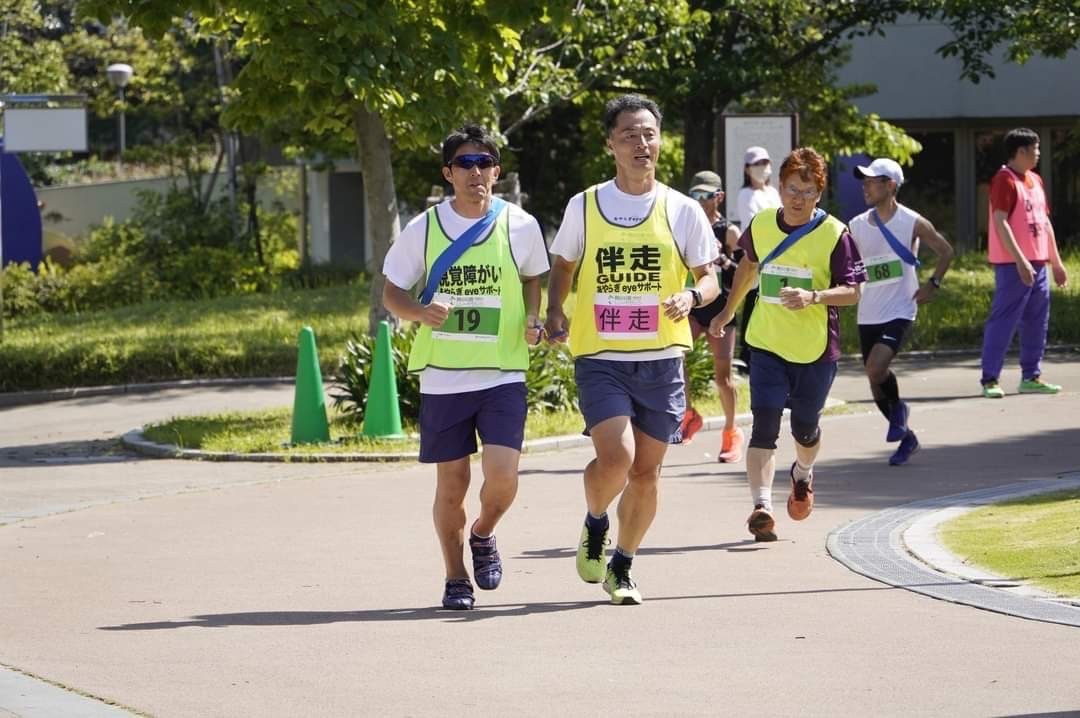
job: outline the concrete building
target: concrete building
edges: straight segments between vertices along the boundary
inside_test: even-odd
[[[1080,245],[1080,51],[1074,51],[1061,61],[1036,56],[1023,65],[1008,63],[1001,51],[992,59],[995,75],[976,84],[960,78],[961,62],[955,58],[944,58],[935,51],[953,38],[944,25],[910,20],[887,27],[883,35],[855,39],[851,60],[839,73],[840,84],[872,83],[879,91],[855,102],[863,113],[874,113],[901,127],[923,144],[924,150],[916,157],[914,166],[905,168],[907,183],[900,198],[927,216],[958,245],[967,250],[986,247],[987,201],[990,178],[1005,160],[1002,138],[1009,129],[1025,125],[1040,134],[1042,157],[1038,170],[1044,179],[1059,244]]]

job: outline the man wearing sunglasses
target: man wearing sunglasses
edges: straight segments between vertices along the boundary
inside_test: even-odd
[[[574,356],[580,408],[597,455],[584,471],[587,512],[578,543],[577,570],[582,581],[602,584],[614,604],[639,604],[643,600],[629,570],[635,553],[656,513],[660,464],[686,410],[682,355],[692,344],[687,318],[691,309],[712,302],[718,294],[713,261],[718,255],[713,232],[696,201],[656,181],[656,165],[661,146],[661,113],[654,101],[627,94],[609,102],[605,109],[606,147],[615,160],[615,178],[572,196],[551,250],[555,258],[550,278],[546,330],[552,341],[569,341]],[[603,555],[609,530],[608,508],[619,494],[617,543],[607,567]],[[580,262],[573,322],[568,321],[563,306]],[[695,286],[685,287],[687,267],[693,272]]]
[[[890,465],[904,465],[920,447],[915,433],[908,425],[909,408],[900,398],[897,380],[890,366],[910,332],[916,317],[918,305],[934,299],[953,257],[952,247],[925,218],[897,201],[897,190],[905,180],[900,165],[889,158],[879,158],[865,166],[856,166],[853,174],[862,181],[864,199],[871,209],[851,219],[849,226],[864,262],[868,279],[862,290],[857,316],[862,357],[874,401],[889,423],[885,441],[900,443],[888,461]],[[935,270],[925,284],[919,285],[917,256],[921,244],[929,247],[938,258]]]
[[[431,208],[408,223],[388,252],[383,270],[387,280],[383,297],[386,308],[400,318],[422,323],[410,353],[409,370],[420,373],[420,462],[436,464],[437,479],[433,516],[445,563],[446,577],[442,605],[450,609],[471,609],[474,603],[473,587],[463,559],[466,520],[465,499],[471,478],[469,457],[477,451],[477,433],[484,447],[481,463],[484,479],[480,494],[481,509],[469,532],[473,577],[480,589],[495,590],[504,572],[494,537],[495,526],[514,500],[518,485],[518,467],[527,411],[525,380],[530,346],[539,342],[541,330],[538,315],[541,292],[540,277],[549,267],[545,243],[537,220],[515,205],[494,198],[493,189],[500,172],[498,146],[482,127],[467,125],[449,134],[442,145],[443,177],[455,190],[452,199]],[[427,286],[419,301],[409,290],[426,277]]]
[[[757,541],[776,541],[772,496],[776,451],[783,409],[790,407],[790,428],[796,444],[796,459],[790,470],[791,489],[786,510],[793,521],[807,519],[813,507],[813,465],[821,446],[820,415],[835,375],[840,352],[838,307],[857,303],[866,276],[858,249],[842,222],[816,208],[826,183],[826,162],[811,148],[796,148],[780,167],[781,208],[757,213],[738,242],[746,255],[738,267],[729,296],[722,312],[711,321],[710,332],[720,338],[755,279],[760,278],[759,299],[748,326],[747,339],[753,353],[750,369],[750,389],[753,423],[746,463],[753,504],[747,527]]]
[[[713,357],[715,379],[725,418],[718,458],[721,463],[738,463],[741,459],[744,440],[743,432],[734,423],[737,392],[732,372],[737,326],[735,320],[727,327],[723,338],[717,338],[707,332],[711,320],[722,310],[742,252],[737,246],[739,235],[738,228],[727,220],[718,210],[725,197],[720,176],[711,171],[703,171],[694,175],[690,189],[691,198],[697,200],[712,228],[719,255],[714,262],[720,286],[720,297],[711,303],[691,310],[689,320],[694,341],[704,333]],[[686,414],[680,427],[682,443],[688,444],[703,425],[703,417],[691,406],[688,394]]]

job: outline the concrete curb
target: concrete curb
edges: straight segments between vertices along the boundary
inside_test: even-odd
[[[1080,472],[1061,475],[1061,485],[1054,487],[1007,487],[1001,493],[986,495],[968,500],[963,504],[928,513],[917,519],[901,534],[903,545],[912,556],[938,571],[948,574],[972,583],[1009,590],[1013,593],[1036,599],[1063,602],[1080,607],[1080,599],[1066,599],[1014,578],[1003,576],[966,563],[958,556],[947,549],[938,539],[938,529],[943,524],[981,507],[1012,499],[1066,490],[1080,486]]]
[[[384,453],[380,454],[338,453],[322,453],[298,454],[217,452],[182,448],[172,444],[162,444],[151,441],[144,436],[144,427],[128,431],[120,438],[123,444],[142,455],[157,458],[181,459],[215,461],[235,461],[305,463],[378,462],[418,461],[418,453]],[[557,451],[591,444],[591,438],[583,434],[573,434],[524,441],[522,454]],[[719,430],[724,426],[724,418],[720,416],[703,417],[703,427],[700,431]],[[739,425],[749,425],[752,421],[752,413],[737,414],[734,421]],[[828,398],[824,408],[828,409],[847,404],[842,400]]]
[[[0,666],[0,715],[22,718],[52,718],[59,716],[74,718],[121,718],[139,715],[117,705],[86,695],[16,669]]]
[[[937,543],[935,526],[962,511],[1020,496],[1054,492],[1080,486],[1080,472],[1069,472],[1052,479],[1029,479],[1006,485],[911,503],[877,512],[830,531],[826,545],[829,555],[854,572],[885,584],[942,600],[1026,619],[1080,627],[1080,601],[1054,596],[1009,578],[964,566],[960,560]]]
[[[284,377],[222,378],[182,380],[87,387],[80,387],[20,392],[0,393],[0,408],[43,403],[81,398],[155,392],[176,389],[222,386],[256,386],[294,383],[294,377]]]
[[[320,453],[290,455],[270,453],[250,453],[218,452],[181,448],[175,445],[155,443],[145,438],[142,429],[133,429],[123,435],[121,440],[124,445],[143,455],[158,458],[185,459],[212,461],[236,461],[300,463],[367,462],[417,461],[417,454],[413,453],[362,454]]]

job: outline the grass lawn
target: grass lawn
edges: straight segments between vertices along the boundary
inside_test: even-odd
[[[243,453],[269,452],[291,454],[314,453],[354,453],[415,452],[419,445],[417,437],[399,441],[372,440],[359,436],[360,427],[346,416],[330,411],[332,444],[286,447],[291,431],[291,408],[284,408],[247,412],[232,412],[203,416],[180,417],[146,427],[145,436],[154,442],[179,445],[184,448]],[[577,434],[584,428],[579,412],[529,413],[526,425],[526,439]],[[714,397],[696,403],[694,407],[705,416],[722,416],[719,400]],[[738,398],[737,413],[748,412],[749,396],[744,382]],[[405,425],[403,430],[412,437],[418,432],[417,426]]]
[[[983,327],[988,315],[994,287],[994,276],[982,253],[968,253],[957,258],[952,264],[934,301],[919,307],[919,314],[906,349],[922,350],[981,347]],[[1080,344],[1080,253],[1075,251],[1063,257],[1070,276],[1069,285],[1062,290],[1054,286],[1051,279],[1051,314],[1048,335],[1049,344]],[[845,353],[855,353],[859,350],[855,307],[841,311],[841,336]],[[932,271],[933,259],[928,259],[920,274],[925,279]]]
[[[967,561],[1005,577],[1027,581],[1043,589],[1063,596],[1080,597],[1080,488],[1013,500],[977,509],[940,526],[940,537],[947,548]]]
[[[335,372],[338,359],[351,332],[367,332],[368,288],[365,282],[350,285],[311,290],[293,290],[199,301],[154,302],[105,311],[63,315],[41,315],[8,321],[6,336],[0,346],[0,391],[10,391],[210,377],[247,377],[292,375],[296,368],[296,341],[301,327],[310,324],[315,330],[324,375]]]

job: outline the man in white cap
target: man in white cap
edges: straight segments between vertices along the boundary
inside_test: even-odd
[[[928,220],[895,200],[904,178],[901,166],[891,159],[878,158],[866,166],[857,166],[853,172],[862,182],[864,200],[872,208],[850,220],[849,229],[863,259],[868,279],[863,288],[857,315],[862,357],[875,403],[889,422],[886,442],[901,442],[888,461],[890,465],[903,465],[919,447],[918,439],[908,425],[909,407],[900,399],[897,381],[889,366],[907,337],[917,314],[917,305],[933,300],[954,255],[952,247]],[[924,284],[920,284],[917,271],[920,243],[927,245],[938,258],[933,273]]]

